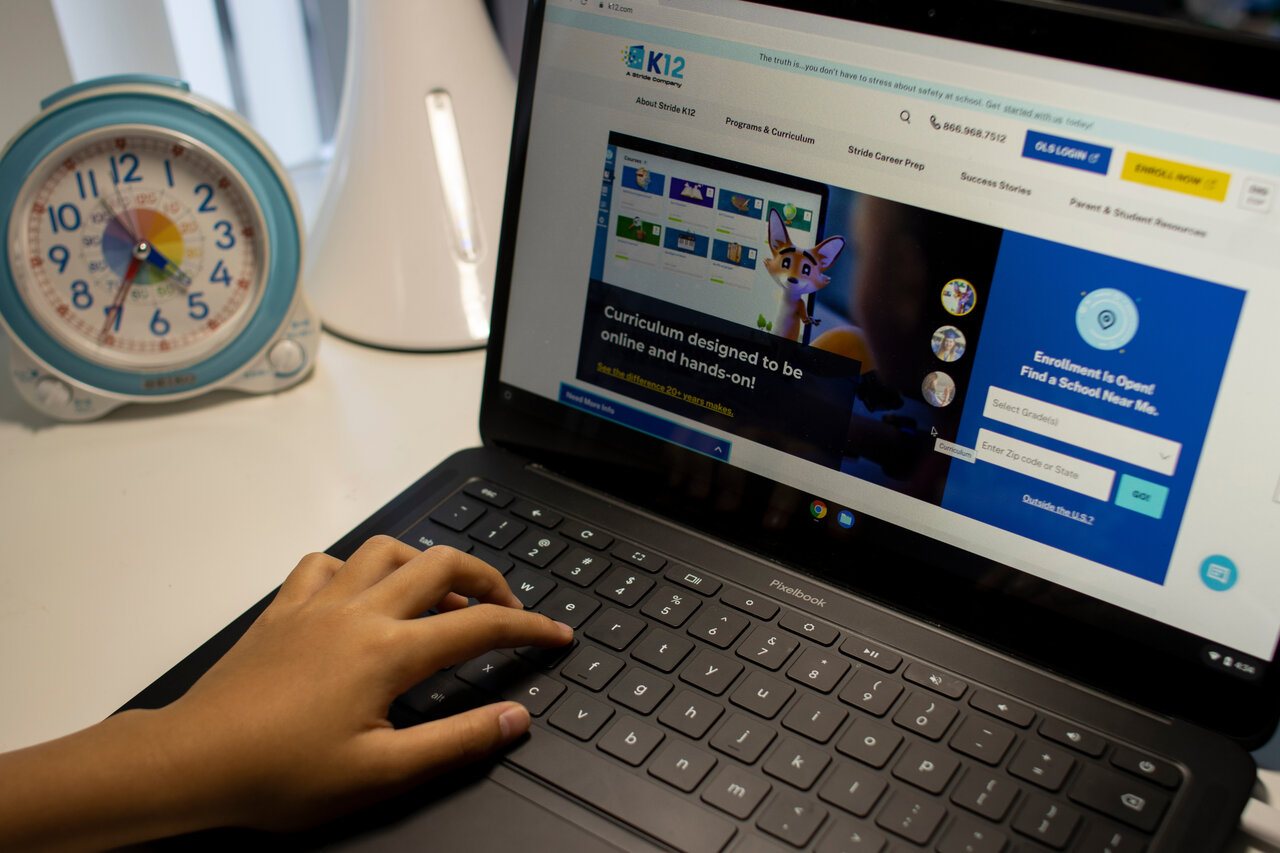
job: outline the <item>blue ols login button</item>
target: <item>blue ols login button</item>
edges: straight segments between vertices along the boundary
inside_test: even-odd
[[[1112,148],[1091,144],[1076,140],[1032,131],[1028,131],[1024,142],[1023,157],[1106,175],[1108,171]]]
[[[1157,519],[1162,517],[1169,491],[1167,487],[1125,474],[1121,477],[1115,500],[1116,505]]]

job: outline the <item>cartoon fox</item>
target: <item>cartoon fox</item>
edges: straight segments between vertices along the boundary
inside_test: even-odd
[[[791,340],[800,340],[803,328],[816,322],[808,313],[805,298],[828,285],[830,278],[825,274],[845,246],[844,237],[835,236],[828,238],[809,250],[799,249],[793,244],[781,215],[776,208],[770,211],[768,219],[768,241],[772,256],[764,260],[765,267],[782,289],[781,301],[773,332]]]

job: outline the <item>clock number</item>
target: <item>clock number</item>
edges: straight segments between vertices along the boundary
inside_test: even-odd
[[[87,200],[89,193],[96,199],[99,194],[94,173],[91,169],[83,173],[77,170],[76,178],[79,195],[82,200]],[[87,183],[85,178],[87,174]]]
[[[139,182],[143,179],[136,174],[139,164],[137,156],[131,153],[120,154],[118,166],[117,159],[114,155],[110,157],[110,164],[114,184]],[[123,166],[129,166],[122,180],[118,169]]]
[[[202,301],[203,292],[188,292],[189,317],[194,320],[201,320],[208,316],[209,311],[209,307],[206,303]]]
[[[157,336],[164,336],[170,331],[170,324],[168,320],[162,317],[160,309],[156,309],[150,322],[150,331]]]
[[[198,208],[198,212],[212,212],[217,210],[216,206],[210,203],[214,194],[214,190],[212,186],[208,184],[199,184],[194,189],[194,194],[199,195],[204,194],[204,198]]]
[[[108,318],[108,322],[112,331],[119,332],[124,305],[108,305],[104,307],[104,316]],[[114,319],[111,318],[114,312]]]
[[[71,287],[72,295],[72,303],[77,309],[84,310],[89,309],[93,304],[93,299],[92,295],[89,291],[89,286],[87,282],[83,280],[77,280],[72,282]]]
[[[79,228],[81,221],[80,213],[76,207],[68,202],[58,206],[48,208],[49,216],[51,221],[52,233],[57,234],[60,230],[73,231]]]
[[[214,224],[214,229],[222,232],[223,238],[218,240],[215,244],[219,249],[231,249],[236,243],[233,233],[233,227],[229,221],[221,220]]]
[[[69,252],[65,246],[61,245],[55,245],[50,248],[48,255],[49,259],[54,263],[59,265],[58,274],[64,273],[69,257]]]
[[[210,279],[210,283],[220,283],[228,287],[231,285],[231,276],[229,271],[223,264],[220,259],[216,264],[214,269],[211,274]]]

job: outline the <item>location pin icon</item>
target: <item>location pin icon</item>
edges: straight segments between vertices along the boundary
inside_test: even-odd
[[[1102,329],[1107,330],[1116,323],[1116,317],[1114,312],[1108,309],[1098,313],[1098,322]]]

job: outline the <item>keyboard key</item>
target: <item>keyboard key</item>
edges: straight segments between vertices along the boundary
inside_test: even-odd
[[[700,688],[713,695],[721,695],[725,691],[744,668],[741,663],[705,649],[700,649],[682,670],[679,676],[681,680]]]
[[[1026,728],[1033,722],[1035,715],[1033,710],[1027,706],[992,692],[980,689],[975,691],[970,698],[971,706],[995,716],[1021,728]]]
[[[739,819],[747,819],[773,787],[762,778],[734,764],[729,764],[722,768],[707,785],[702,794],[702,800],[715,807]]]
[[[812,648],[802,653],[787,671],[787,677],[824,693],[830,693],[850,668],[850,664],[827,650]]]
[[[630,568],[619,567],[606,576],[605,580],[595,589],[597,593],[625,607],[633,607],[654,585],[654,581],[637,573]]]
[[[842,653],[861,660],[886,672],[894,672],[902,662],[902,657],[891,650],[860,637],[850,636],[842,644],[840,648]]]
[[[610,607],[594,619],[584,632],[589,639],[596,640],[613,649],[620,651],[626,648],[645,627],[645,621]]]
[[[809,741],[794,737],[785,737],[762,766],[764,772],[801,790],[809,790],[831,761],[827,752]]]
[[[738,610],[768,621],[774,617],[780,608],[777,604],[770,600],[757,595],[735,587],[726,587],[719,598],[722,602]]]
[[[558,681],[542,674],[530,673],[517,679],[500,691],[499,695],[504,699],[518,702],[526,707],[531,716],[537,717],[544,713],[559,696],[565,692],[565,686]]]
[[[938,794],[946,787],[960,766],[960,761],[950,754],[918,742],[912,742],[892,769],[893,775],[932,794]]]
[[[784,610],[782,617],[779,622],[780,627],[806,637],[823,645],[831,645],[840,636],[836,629],[809,616],[798,611]]]
[[[573,547],[555,561],[551,568],[553,574],[582,587],[590,586],[612,565],[608,559],[578,547]]]
[[[609,698],[642,714],[650,714],[672,689],[671,683],[639,668],[631,667],[621,676],[610,690]]]
[[[816,833],[828,814],[827,810],[812,800],[784,790],[762,812],[756,824],[761,830],[798,848],[807,845]]]
[[[799,640],[770,626],[761,626],[753,630],[737,648],[736,652],[738,656],[775,671],[782,667],[788,657],[799,645]]]
[[[472,551],[473,543],[465,537],[446,530],[436,523],[429,521],[423,521],[400,536],[400,540],[424,550],[440,545],[444,545],[465,552]]]
[[[951,801],[972,812],[996,822],[1002,822],[1017,794],[1019,788],[1016,783],[1003,776],[997,776],[974,767],[967,772],[951,795]]]
[[[1011,774],[1031,782],[1047,790],[1056,791],[1061,787],[1067,775],[1075,764],[1075,760],[1062,751],[1041,742],[1027,741],[1020,748],[1008,768]]]
[[[870,829],[860,822],[856,822],[846,818],[836,818],[816,848],[814,853],[882,853],[887,842],[886,837],[874,829]]]
[[[470,550],[472,554],[490,566],[496,569],[505,575],[511,571],[515,564],[511,559],[489,548],[482,546],[477,546]]]
[[[534,572],[524,567],[515,567],[507,576],[507,582],[512,592],[521,602],[525,608],[533,608],[557,586],[556,582],[546,575]]]
[[[937,853],[1001,853],[1006,849],[1007,838],[1003,833],[976,821],[960,816],[949,825],[941,837],[936,847]]]
[[[674,739],[663,746],[648,767],[649,774],[686,793],[692,792],[713,768],[717,760],[711,755],[679,739]]]
[[[632,657],[650,665],[663,672],[671,673],[694,647],[692,642],[669,632],[655,628],[646,634],[632,651]]]
[[[706,641],[721,649],[728,648],[742,633],[747,628],[749,621],[746,617],[725,607],[714,604],[702,610],[689,626],[687,630],[690,635]]]
[[[940,702],[935,696],[912,691],[892,719],[894,723],[909,730],[914,731],[932,740],[940,740],[958,713],[954,706],[944,702]]]
[[[1014,740],[1014,731],[976,715],[966,717],[951,739],[950,746],[957,751],[993,766],[999,765]]]
[[[551,725],[584,741],[590,740],[613,715],[615,711],[609,706],[577,691],[571,691],[566,699],[547,720]]]
[[[865,768],[850,762],[840,762],[819,790],[818,795],[821,799],[858,817],[866,817],[874,807],[887,787],[887,783],[876,774]]]
[[[663,586],[658,589],[642,608],[642,613],[658,620],[671,627],[681,627],[701,605],[701,601],[691,596],[688,592],[669,586]]]
[[[612,536],[597,529],[591,528],[572,521],[563,523],[557,531],[568,540],[580,543],[597,550],[605,550],[614,541]]]
[[[1042,736],[1094,757],[1100,757],[1105,750],[1107,743],[1101,736],[1056,718],[1046,717],[1042,722],[1039,728],[1039,732]]]
[[[837,750],[872,767],[880,768],[885,765],[904,738],[901,734],[864,718],[856,717],[853,723],[836,745]]]
[[[601,605],[594,599],[568,588],[558,588],[536,609],[548,616],[569,625],[575,629],[579,628]]]
[[[1167,762],[1139,752],[1126,746],[1119,745],[1112,754],[1111,761],[1114,766],[1172,790],[1180,785],[1182,776],[1178,768]]]
[[[455,532],[459,532],[464,530],[486,513],[486,509],[481,502],[462,495],[454,495],[430,513],[428,517],[432,520]]]
[[[665,736],[661,731],[654,727],[625,716],[615,722],[609,730],[597,743],[599,749],[633,766],[643,764]]]
[[[701,739],[723,713],[724,709],[717,703],[694,691],[683,690],[668,704],[658,718],[661,723],[694,739]]]
[[[954,699],[958,699],[967,690],[967,684],[959,679],[940,670],[921,663],[911,663],[902,674],[905,679]]]
[[[492,694],[498,694],[515,680],[531,672],[529,667],[499,651],[492,651],[461,665],[456,671],[459,678],[471,685]]]
[[[464,486],[463,491],[471,496],[480,498],[486,502],[498,508],[504,508],[514,499],[514,495],[507,491],[482,481],[473,481]]]
[[[838,695],[840,700],[876,716],[883,716],[901,693],[904,687],[895,680],[889,679],[872,669],[860,668],[846,686]]]
[[[398,701],[429,719],[437,719],[486,704],[487,698],[470,686],[460,680],[451,672],[438,672],[426,680],[411,688],[399,697]]]
[[[623,661],[585,644],[561,671],[563,676],[594,691],[601,691],[608,683],[625,665]]]
[[[748,764],[754,763],[775,738],[777,733],[758,719],[739,713],[733,713],[710,740],[711,747]]]
[[[1080,821],[1081,816],[1080,812],[1068,806],[1062,805],[1036,793],[1030,793],[1024,800],[1012,823],[1012,828],[1017,832],[1055,849],[1064,849],[1073,831]]]
[[[547,647],[527,646],[515,648],[515,652],[519,657],[535,667],[541,669],[552,669],[559,666],[577,646],[576,639],[565,645],[558,647]]]
[[[1087,764],[1068,790],[1069,798],[1129,825],[1145,832],[1153,832],[1170,803],[1169,796],[1152,786],[1124,774],[1100,767]]]
[[[535,733],[506,754],[505,760],[527,772],[540,778],[682,853],[720,853],[737,830],[733,824],[665,787],[627,773],[619,773],[616,764],[600,755],[589,753],[558,737],[542,737]]]
[[[876,819],[876,824],[885,829],[908,840],[921,845],[925,844],[932,835],[946,815],[946,810],[931,798],[908,789],[900,789],[891,793],[889,798]]]
[[[767,719],[774,717],[795,691],[791,686],[758,672],[751,672],[730,696],[730,701]]]
[[[563,516],[550,510],[545,507],[520,498],[511,505],[511,511],[518,516],[546,528],[553,528],[561,522]]]
[[[1075,844],[1073,849],[1082,853],[1143,853],[1146,848],[1146,841],[1136,833],[1126,829],[1120,829],[1112,825],[1105,825],[1099,822],[1090,821],[1080,839]]]
[[[626,562],[650,572],[659,572],[666,564],[666,559],[658,555],[630,543],[618,542],[611,551],[612,555]]]
[[[782,725],[819,743],[824,743],[829,740],[848,715],[842,707],[804,692],[782,720]]]
[[[502,549],[508,546],[516,537],[527,529],[526,525],[511,519],[495,515],[474,526],[468,533],[471,538],[482,544],[495,549]]]
[[[517,558],[543,569],[568,546],[564,541],[543,532],[535,530],[530,530],[519,536],[510,547],[509,552]]]
[[[721,582],[689,567],[676,564],[672,564],[664,575],[666,579],[707,596],[714,595],[721,587]]]

